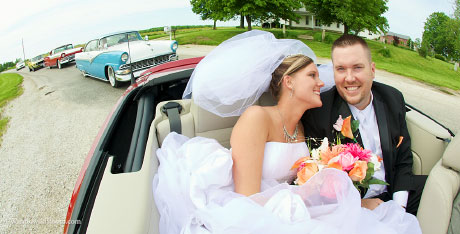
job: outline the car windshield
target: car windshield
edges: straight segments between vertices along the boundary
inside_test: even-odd
[[[41,59],[42,57],[42,55],[39,55],[31,59],[31,61],[37,61]]]
[[[59,47],[54,50],[54,53],[58,53],[68,49],[72,49],[73,47],[73,45],[71,44],[67,44],[69,45],[66,45]]]
[[[124,33],[112,35],[100,39],[100,45],[106,47],[108,47],[116,45],[122,43],[127,42],[127,38],[129,38],[129,41],[135,41],[142,40],[141,37],[138,32],[127,32],[129,33]]]

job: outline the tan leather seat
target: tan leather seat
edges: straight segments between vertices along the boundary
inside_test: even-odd
[[[183,109],[180,114],[182,130],[182,134],[189,137],[201,136],[215,139],[226,148],[230,148],[230,138],[233,127],[236,123],[239,117],[238,116],[232,117],[221,117],[214,114],[203,109],[194,103],[189,99],[185,99],[183,100],[173,100],[173,102],[177,102],[182,105]],[[153,123],[156,128],[157,136],[160,146],[167,135],[170,131],[169,118],[161,111],[161,107],[171,101],[166,101],[160,103],[157,105],[155,119]],[[272,97],[269,93],[264,93],[261,97],[255,104],[265,106],[273,105],[274,101]]]
[[[434,159],[438,161],[432,170],[427,159],[440,158],[439,152],[443,151],[445,143],[441,141],[436,141],[434,146],[432,145],[433,141],[433,136],[427,127],[434,124],[426,121],[414,113],[408,112],[408,126],[413,139],[413,145],[414,159],[418,166],[414,166],[419,175],[430,172],[421,201],[417,217],[419,220],[424,234],[436,233],[446,233],[448,225],[450,220],[453,200],[456,196],[460,186],[460,139],[454,139],[448,146],[444,154],[440,160]],[[172,100],[181,104],[183,109],[180,115],[182,130],[182,134],[189,137],[201,136],[215,139],[228,149],[230,146],[230,138],[232,129],[239,117],[234,117],[224,118],[213,114],[201,108],[195,104],[190,100]],[[170,101],[165,101],[157,105],[156,116],[152,124],[150,134],[149,140],[151,148],[145,154],[150,154],[160,147],[164,139],[170,131],[169,118],[161,111],[161,107]],[[273,105],[275,100],[266,92],[255,104],[264,106]],[[448,138],[448,133],[440,132],[436,129],[435,134]],[[158,219],[152,219],[152,224],[157,224]],[[427,150],[430,144],[436,149]],[[420,121],[427,124],[418,125]],[[153,217],[158,217],[157,212]],[[156,169],[157,164],[153,165]]]
[[[460,186],[460,137],[456,136],[447,147],[442,157],[433,168],[430,173],[425,186],[421,199],[417,216],[424,234],[439,234],[447,232],[451,217],[453,202],[458,193]]]
[[[450,139],[451,137],[448,131],[437,124],[425,116],[413,110],[406,113],[407,126],[411,137],[411,148],[413,155],[413,173],[417,175],[428,175],[433,167],[441,158],[444,151],[448,144],[438,138],[446,139]]]

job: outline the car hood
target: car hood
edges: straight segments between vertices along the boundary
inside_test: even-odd
[[[33,64],[39,63],[44,61],[44,58],[40,58],[40,59],[32,61],[29,62],[31,63],[35,63]]]
[[[69,54],[70,54],[78,52],[82,49],[80,48],[71,48],[73,49],[69,49],[61,52],[62,55],[62,53]]]
[[[172,53],[171,44],[175,41],[159,40],[153,41],[134,41],[129,43],[129,48],[131,53],[129,53],[128,48],[128,43],[123,43],[112,46],[107,49],[107,51],[121,51],[128,52],[131,57],[131,61],[134,62],[139,61],[157,56],[163,54]]]
[[[78,52],[81,51],[81,48],[73,48],[71,49],[65,50],[58,53],[56,53],[48,57],[54,58],[59,57],[60,57],[62,53],[63,54],[73,54]]]

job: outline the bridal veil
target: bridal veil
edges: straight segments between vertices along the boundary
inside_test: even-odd
[[[209,53],[196,67],[191,77],[183,96],[184,99],[193,96],[194,102],[202,108],[222,117],[235,116],[241,115],[245,109],[255,103],[263,93],[267,91],[274,71],[288,55],[303,54],[316,61],[316,57],[313,51],[301,41],[292,39],[276,39],[272,33],[258,30],[253,30],[248,32],[237,35],[230,39],[222,43]]]

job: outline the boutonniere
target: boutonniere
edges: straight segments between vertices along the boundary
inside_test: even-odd
[[[343,120],[341,115],[340,114],[336,122],[333,126],[333,127],[336,131],[337,140],[337,144],[341,144],[340,141],[346,138],[352,139],[355,143],[357,143],[356,136],[355,138],[354,134],[359,128],[359,121],[357,120],[352,120],[352,116],[350,115],[344,119]]]
[[[404,138],[403,136],[400,136],[398,142],[397,146],[395,147],[398,148],[399,148],[399,147],[401,144]]]

